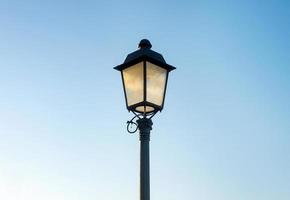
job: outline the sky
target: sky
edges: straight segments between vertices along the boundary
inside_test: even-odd
[[[134,200],[139,198],[139,147],[138,134],[127,134],[125,122],[134,116],[126,110],[120,74],[112,68],[122,63],[127,55],[136,50],[140,40],[146,38],[151,41],[153,50],[162,53],[166,62],[178,68],[170,73],[164,110],[154,116],[150,143],[151,169],[151,199],[242,200],[290,200],[290,1],[224,1],[149,0],[99,1],[88,0],[80,1],[68,0],[35,1],[0,0],[0,200],[112,200],[119,199]]]

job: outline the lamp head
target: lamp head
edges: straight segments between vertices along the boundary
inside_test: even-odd
[[[129,54],[126,58],[123,64],[119,65],[113,68],[121,72],[123,85],[125,96],[127,108],[129,111],[146,114],[154,113],[162,110],[163,108],[167,84],[168,76],[169,72],[177,68],[166,63],[162,55],[152,50],[151,49],[152,45],[148,39],[142,39],[138,45],[139,49]]]

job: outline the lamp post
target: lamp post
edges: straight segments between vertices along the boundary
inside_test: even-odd
[[[136,115],[128,122],[127,128],[128,132],[133,133],[139,129],[140,151],[140,200],[150,200],[150,173],[149,150],[150,133],[153,124],[151,118],[159,111],[163,109],[169,72],[176,68],[166,63],[162,55],[150,49],[152,46],[149,40],[144,39],[139,42],[139,49],[129,54],[126,58],[123,64],[121,64],[113,68],[121,72],[123,86],[127,109]],[[129,131],[129,126],[133,124],[137,126],[134,131]],[[133,121],[137,118],[136,122]]]

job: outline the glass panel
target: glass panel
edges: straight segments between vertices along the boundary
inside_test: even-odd
[[[143,101],[144,97],[143,98],[144,94],[143,89],[144,89],[143,82],[143,62],[141,62],[123,70],[122,72],[123,74],[124,85],[127,99],[127,103],[129,107],[130,106]]]
[[[146,112],[150,112],[154,111],[154,108],[150,106],[146,106]],[[139,106],[135,109],[140,112],[144,112],[144,106]]]
[[[155,104],[159,106],[162,106],[164,96],[166,80],[167,72],[166,70],[153,64],[149,62],[146,62],[147,68],[146,67],[147,77],[147,102],[150,102]]]

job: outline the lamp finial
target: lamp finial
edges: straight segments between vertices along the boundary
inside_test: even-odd
[[[139,44],[138,46],[140,49],[147,48],[151,49],[152,46],[149,40],[147,39],[142,39]]]

